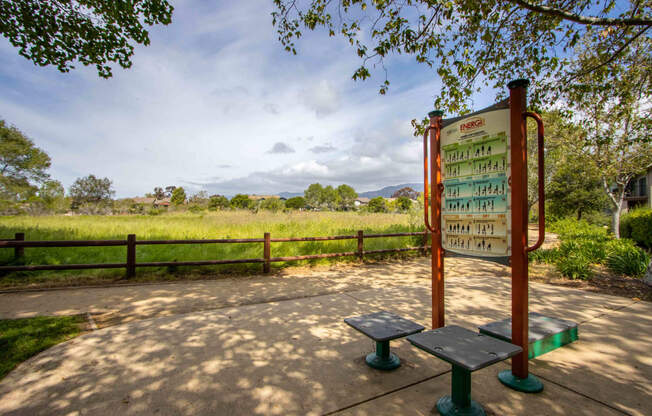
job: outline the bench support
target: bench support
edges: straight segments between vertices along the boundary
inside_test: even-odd
[[[484,416],[485,412],[480,404],[471,399],[471,372],[457,365],[452,365],[452,382],[451,395],[442,397],[437,403],[437,409],[441,415],[446,416],[458,415],[471,416]]]
[[[520,378],[514,375],[511,370],[504,370],[499,373],[498,377],[501,383],[514,390],[527,393],[538,393],[542,391],[544,387],[542,382],[538,378],[531,374],[530,374],[525,378]]]
[[[394,354],[390,352],[389,341],[376,341],[376,351],[367,355],[366,358],[366,363],[373,368],[383,370],[392,370],[400,366],[400,359]]]

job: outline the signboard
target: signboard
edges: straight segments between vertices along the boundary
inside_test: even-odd
[[[503,257],[511,255],[510,218],[510,190],[508,179],[510,175],[509,154],[509,109],[499,109],[470,116],[453,122],[444,126],[441,133],[442,173],[444,188],[442,199],[442,243],[445,250],[460,254],[487,257]]]

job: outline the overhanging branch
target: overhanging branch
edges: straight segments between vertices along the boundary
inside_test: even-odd
[[[515,4],[531,11],[562,18],[562,19],[572,21],[580,24],[606,26],[652,26],[652,19],[648,18],[619,18],[597,17],[585,16],[559,9],[547,6],[534,4],[524,0],[506,0],[509,2]]]

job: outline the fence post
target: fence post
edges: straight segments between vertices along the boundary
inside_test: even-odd
[[[421,251],[423,256],[427,256],[428,255],[428,251],[425,247],[428,245],[429,235],[428,230],[424,231],[423,239],[423,243],[422,245],[423,249]]]
[[[23,261],[24,259],[24,247],[15,247],[14,250],[14,260],[17,261]],[[24,241],[25,237],[25,233],[15,233],[15,241]]]
[[[263,256],[264,254],[263,272],[265,273],[269,273],[270,271],[270,264],[271,250],[271,237],[269,232],[265,232],[264,235],[264,251]]]
[[[357,249],[357,254],[360,261],[363,261],[364,251],[364,239],[363,230],[359,230],[357,233],[357,240],[358,244]]]
[[[130,278],[135,276],[136,266],[136,234],[129,234],[127,237],[127,254],[126,277]]]

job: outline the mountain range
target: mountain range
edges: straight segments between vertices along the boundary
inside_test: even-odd
[[[406,183],[392,186],[388,186],[381,189],[377,190],[362,192],[358,193],[358,197],[363,197],[372,198],[380,196],[385,198],[389,198],[398,190],[405,187],[409,187],[413,189],[418,192],[422,191],[423,185],[422,183]],[[303,193],[282,192],[277,195],[284,198],[290,198],[298,196],[303,196]]]

